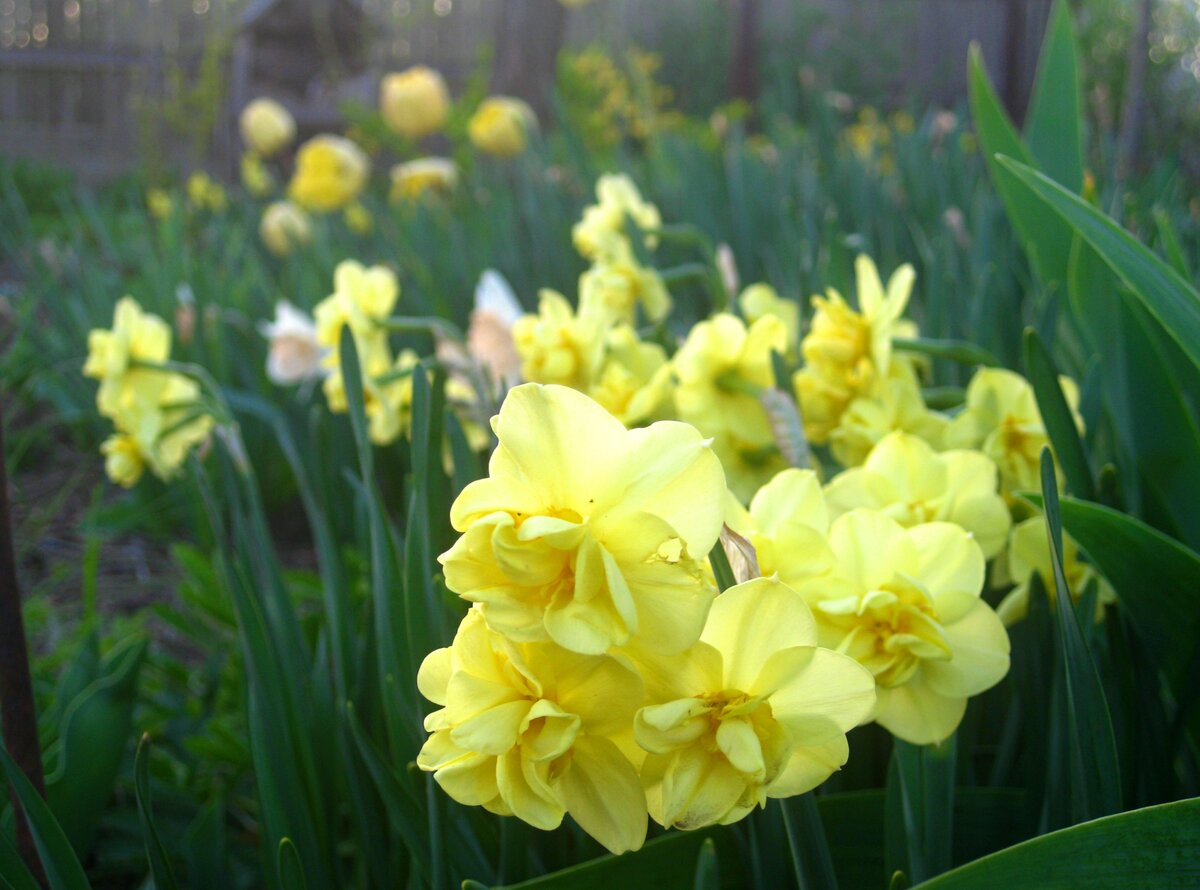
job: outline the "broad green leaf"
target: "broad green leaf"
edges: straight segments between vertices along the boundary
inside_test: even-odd
[[[838,884],[817,801],[813,793],[808,793],[780,801],[794,873],[800,890],[816,890],[821,887],[836,890]]]
[[[1200,367],[1200,294],[1172,268],[1101,212],[1034,169],[1010,157],[997,158],[998,164],[1015,176],[1024,192],[1040,201],[1083,237],[1184,351],[1193,363]]]
[[[896,350],[927,355],[936,358],[941,358],[971,366],[997,367],[1001,364],[998,359],[985,349],[971,342],[962,340],[919,338],[910,339],[896,338],[891,342]]]
[[[1068,736],[1066,742],[1070,758],[1069,785],[1065,791],[1070,797],[1072,819],[1083,821],[1119,811],[1121,804],[1120,772],[1109,710],[1095,663],[1083,637],[1072,605],[1071,592],[1064,573],[1062,533],[1054,463],[1048,448],[1044,448],[1041,457],[1041,470],[1045,519],[1055,579],[1057,622],[1064,670]],[[1050,789],[1048,793],[1056,793],[1060,789]]]
[[[1064,284],[1070,255],[1071,229],[1025,192],[1010,171],[997,162],[997,155],[1012,156],[1031,166],[1036,162],[1006,114],[988,78],[978,46],[973,44],[970,52],[968,70],[969,99],[974,123],[992,182],[1006,209],[1009,218],[1034,269],[1048,288],[1055,288]]]
[[[1094,890],[1124,890],[1129,887],[1192,888],[1200,881],[1200,799],[1194,798],[1108,816],[1042,836],[988,856],[918,886],[923,890],[1012,890],[1019,887],[1069,890],[1084,887]]]
[[[1032,154],[1046,174],[1073,192],[1080,192],[1083,184],[1083,140],[1080,78],[1076,44],[1072,26],[1069,6],[1065,0],[1057,0],[1051,13],[1043,41],[1035,82],[1026,119],[1026,141]]]
[[[135,790],[144,843],[151,872],[156,890],[174,890],[177,886],[168,854],[160,838],[153,816],[148,767],[150,742],[148,734],[143,736],[138,745],[135,761]]]
[[[68,839],[50,809],[21,769],[12,759],[5,748],[0,744],[0,766],[7,777],[8,783],[24,811],[50,890],[90,890],[90,884]]]
[[[1095,496],[1092,475],[1087,456],[1073,416],[1060,384],[1059,375],[1049,351],[1033,329],[1027,327],[1024,337],[1025,367],[1035,394],[1040,412],[1055,454],[1066,478],[1068,490],[1085,499],[1092,500]]]

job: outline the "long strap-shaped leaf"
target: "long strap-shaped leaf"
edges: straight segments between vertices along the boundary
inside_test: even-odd
[[[177,885],[167,852],[161,841],[153,817],[149,783],[149,736],[144,734],[139,743],[135,759],[135,788],[137,803],[147,855],[156,890],[175,890]]]
[[[47,805],[5,749],[0,745],[0,764],[25,813],[36,848],[47,878],[50,890],[90,890],[90,885],[70,843]]]

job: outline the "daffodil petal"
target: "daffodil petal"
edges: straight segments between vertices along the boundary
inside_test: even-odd
[[[585,736],[579,739],[574,746],[570,765],[558,781],[557,788],[567,811],[586,832],[614,854],[640,849],[644,842],[647,829],[647,807],[645,795],[636,770],[613,742],[606,738]]]

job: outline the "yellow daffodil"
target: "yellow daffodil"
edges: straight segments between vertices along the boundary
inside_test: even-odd
[[[792,354],[798,346],[800,325],[800,307],[794,300],[784,299],[768,284],[760,283],[747,287],[739,296],[738,303],[746,320],[750,325],[764,316],[774,316],[782,321],[787,332],[787,354]]]
[[[348,229],[358,235],[368,235],[374,228],[374,218],[368,209],[362,204],[357,201],[347,206],[343,212],[343,218]]]
[[[554,291],[544,290],[539,294],[539,310],[537,314],[524,315],[513,324],[512,333],[517,352],[521,360],[521,372],[525,381],[560,384],[586,392],[590,387],[601,362],[604,346],[602,320],[593,316],[576,315],[565,298]]]
[[[950,420],[944,415],[928,409],[921,394],[919,384],[911,368],[905,365],[893,365],[893,374],[870,394],[857,397],[842,412],[837,425],[829,435],[830,449],[835,459],[844,467],[860,466],[878,442],[889,433],[899,430],[918,436],[937,449],[941,447],[944,431]]]
[[[987,559],[997,556],[1006,543],[1011,522],[1008,507],[998,491],[998,472],[992,460],[976,450],[955,450],[937,453],[922,439],[903,432],[894,432],[883,438],[869,454],[864,465],[841,472],[826,488],[827,503],[834,517],[856,508],[865,508],[882,513],[907,528],[927,522],[951,522],[972,534]]]
[[[415,66],[402,72],[388,74],[382,79],[380,87],[380,110],[384,121],[391,130],[407,138],[417,139],[439,131],[445,124],[449,113],[450,97],[445,81],[439,73],[425,66]]]
[[[622,324],[613,328],[607,335],[603,362],[588,393],[602,406],[629,428],[653,420],[660,419],[671,391],[670,367],[664,349],[657,344],[641,342],[632,326]]]
[[[399,296],[399,286],[394,272],[384,266],[365,267],[356,261],[347,260],[338,264],[334,273],[334,292],[315,308],[318,344],[329,349],[337,349],[342,325],[349,324],[356,335],[369,335],[381,331],[380,324],[388,318]]]
[[[429,157],[421,158],[394,166],[390,171],[391,187],[389,199],[393,204],[405,201],[414,201],[429,193],[440,192],[451,192],[458,182],[458,167],[451,159]]]
[[[295,170],[288,188],[289,197],[304,209],[316,212],[329,212],[343,209],[357,198],[366,185],[370,171],[370,161],[359,147],[346,138],[329,134],[315,136],[302,145],[297,153]]]
[[[141,449],[136,439],[128,433],[116,433],[108,438],[101,446],[101,453],[105,456],[105,472],[111,480],[125,488],[132,488],[142,477],[145,467],[145,460]]]
[[[537,125],[536,117],[530,106],[521,100],[509,97],[497,96],[484,99],[468,123],[468,134],[471,142],[479,151],[502,158],[511,158],[523,153],[527,147],[529,134]]]
[[[257,198],[262,198],[270,194],[275,189],[275,182],[271,173],[263,162],[261,157],[253,152],[247,152],[242,155],[240,166],[242,184],[248,193]]]
[[[609,322],[617,321],[632,324],[636,321],[636,308],[641,306],[647,318],[653,321],[660,321],[670,313],[672,302],[668,289],[656,270],[638,263],[627,240],[613,235],[611,246],[602,251],[594,265],[579,278],[580,312],[597,315]]]
[[[1054,605],[1057,590],[1045,521],[1040,514],[1013,526],[1008,553],[1008,574],[1016,586],[1003,598],[996,610],[1006,626],[1011,626],[1026,617],[1028,611],[1029,587],[1033,574],[1039,574],[1052,609]],[[1092,583],[1098,584],[1095,617],[1098,621],[1103,617],[1105,605],[1116,602],[1115,591],[1103,576],[1099,575],[1091,564],[1082,560],[1077,543],[1070,536],[1063,534],[1063,563],[1064,574],[1073,599],[1078,600]]]
[[[451,523],[462,535],[450,550],[439,557],[449,589],[478,604],[491,627],[517,641],[551,640],[572,651],[595,655],[637,639],[659,652],[680,652],[697,641],[715,591],[700,568],[721,532],[725,483],[719,462],[699,433],[685,424],[664,421],[630,431],[589,397],[566,387],[525,383],[510,391],[492,425],[499,443],[491,458],[488,477],[469,484],[451,506]]]
[[[288,256],[296,247],[309,243],[312,238],[312,228],[307,214],[293,203],[286,201],[278,201],[269,205],[263,212],[259,228],[260,238],[271,253],[281,257]]]
[[[296,123],[289,111],[278,102],[268,98],[258,98],[249,103],[243,110],[239,119],[239,128],[244,143],[249,150],[264,158],[272,157],[284,150],[292,143],[296,134]]]
[[[745,436],[738,429],[719,429],[711,433],[713,451],[720,459],[730,489],[741,502],[747,502],[759,488],[789,466],[773,437],[763,438],[760,430],[752,430],[752,437]]]
[[[159,188],[152,188],[147,190],[146,201],[148,211],[152,218],[162,221],[168,218],[173,214],[175,207],[175,202],[169,191]]]
[[[189,178],[186,186],[189,202],[194,209],[217,213],[222,212],[226,209],[228,202],[226,193],[223,187],[206,173],[201,170],[192,174]]]
[[[424,660],[417,678],[422,695],[442,707],[426,716],[425,727],[431,734],[416,759],[421,770],[430,771],[443,790],[461,804],[481,806],[499,815],[513,815],[540,829],[553,830],[568,812],[585,831],[615,854],[640,848],[647,832],[646,799],[635,767],[611,738],[627,730],[643,695],[639,676],[612,656],[576,654],[549,642],[515,643],[490,630],[478,609],[468,611],[450,647],[434,651]]]
[[[805,583],[798,589],[812,608],[820,629],[820,643],[855,658],[875,676],[878,699],[875,720],[896,736],[914,745],[937,743],[949,737],[962,719],[968,698],[996,685],[1008,672],[1010,644],[1002,622],[980,597],[986,564],[980,546],[960,526],[936,521],[906,529],[885,515],[856,509],[833,521],[828,540],[837,562],[833,574]]]
[[[756,579],[730,588],[715,601],[699,644],[680,657],[647,659],[647,690],[654,703],[638,711],[634,723],[635,739],[648,753],[641,770],[651,816],[665,826],[689,829],[737,821],[770,798],[785,798],[812,790],[846,762],[849,752],[845,732],[869,718],[875,699],[874,682],[869,672],[851,658],[818,646],[818,628],[809,609],[795,591],[775,579]]]
[[[576,250],[587,259],[595,260],[603,253],[613,237],[625,238],[627,216],[633,219],[639,228],[645,231],[647,247],[653,247],[657,240],[653,233],[663,225],[657,206],[644,200],[632,179],[623,174],[605,174],[598,180],[596,188],[598,203],[585,208],[582,219],[574,227],[572,235]]]
[[[98,329],[89,332],[88,355],[83,370],[83,375],[100,381],[97,399],[98,409],[102,415],[113,418],[137,404],[158,405],[168,378],[161,371],[136,367],[139,363],[160,364],[169,360],[171,349],[171,330],[168,324],[156,315],[145,313],[132,297],[126,296],[116,303],[112,330]]]
[[[830,288],[825,297],[813,297],[815,312],[811,328],[800,346],[806,365],[796,373],[793,381],[808,437],[814,444],[824,444],[849,404],[857,396],[871,393],[876,386],[891,376],[892,338],[916,336],[916,325],[901,318],[907,305],[915,276],[911,266],[901,266],[889,279],[886,292],[873,261],[863,254],[855,263],[859,308],[856,312],[835,289]]]
[[[943,437],[943,446],[949,448],[974,448],[982,451],[999,466],[1002,491],[1010,500],[1014,492],[1027,489],[1040,490],[1040,453],[1049,441],[1032,386],[1018,374],[1001,368],[980,368],[968,385],[965,408],[948,424]],[[1083,421],[1077,410],[1079,399],[1078,387],[1070,378],[1060,377],[1060,383],[1078,429],[1082,433]]]

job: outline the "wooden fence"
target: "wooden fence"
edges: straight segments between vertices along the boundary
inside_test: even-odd
[[[232,144],[232,113],[226,105],[228,82],[196,95],[195,86],[215,48],[231,46],[246,0],[0,0],[0,154],[30,157],[70,165],[88,180],[104,179],[133,167],[149,150],[178,164],[191,164],[202,149],[167,125],[161,108],[180,100],[180,90],[194,90],[188,101],[214,104],[207,111],[216,126],[207,150]],[[825,82],[899,99],[915,93],[951,105],[964,97],[967,44],[977,39],[1000,88],[1017,102],[1027,95],[1050,0],[759,0],[760,50],[796,71],[809,66]],[[686,100],[690,84],[722,85],[711,73],[727,65],[737,0],[601,0],[566,14],[565,46],[599,43],[619,50],[637,44],[662,54],[664,79],[677,83]],[[462,84],[497,31],[497,17],[505,14],[505,0],[357,0],[369,19],[366,83],[384,71],[422,62],[443,70],[454,87]]]

